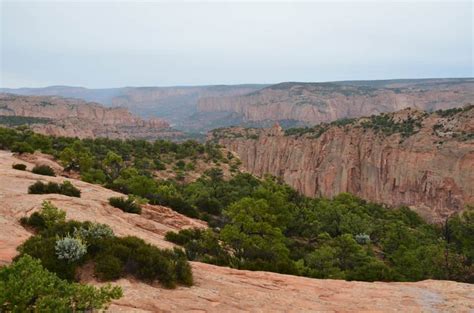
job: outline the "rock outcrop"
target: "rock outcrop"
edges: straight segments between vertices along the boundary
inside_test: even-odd
[[[103,137],[114,138],[150,138],[167,137],[179,134],[169,128],[169,124],[165,121],[160,119],[153,119],[145,120],[133,115],[126,108],[106,108],[96,103],[87,102],[80,100],[46,96],[21,96],[9,94],[0,94],[0,117],[32,117],[31,127],[34,131],[48,135],[87,138]]]
[[[214,112],[219,111],[240,113],[248,121],[268,121],[293,120],[313,124],[323,122],[328,122],[343,118],[350,118],[397,111],[409,107],[422,110],[436,110],[462,106],[468,103],[474,103],[474,79],[435,79],[431,80],[416,80],[316,83],[283,83],[271,86],[255,92],[240,96],[218,97],[209,97],[200,99],[198,105],[198,112]]]
[[[162,288],[158,285],[150,285],[131,279],[121,279],[112,283],[122,286],[125,295],[111,304],[108,312],[313,312],[317,311],[330,312],[349,312],[360,311],[383,312],[469,312],[474,309],[474,285],[447,281],[436,281],[430,280],[413,283],[351,282],[336,280],[321,280],[264,272],[243,271],[201,263],[192,262],[195,284],[192,288],[180,287],[172,290]],[[183,216],[167,208],[159,206],[148,206],[144,208],[141,215],[128,214],[110,206],[107,199],[118,194],[102,187],[70,179],[73,184],[81,189],[81,198],[76,198],[53,194],[45,195],[27,195],[27,187],[37,180],[61,182],[64,177],[49,177],[12,169],[10,164],[22,162],[27,164],[30,170],[35,163],[52,162],[39,155],[29,156],[30,162],[25,162],[5,151],[0,151],[0,265],[9,263],[16,254],[16,247],[31,235],[17,220],[39,208],[43,200],[50,200],[54,204],[67,212],[67,218],[83,221],[88,220],[108,224],[119,235],[134,235],[160,247],[171,247],[171,244],[163,239],[164,232],[189,227],[205,227],[204,223]],[[98,284],[92,276],[82,276],[84,282]]]
[[[405,205],[411,207],[431,222],[439,222],[448,216],[463,209],[465,205],[474,203],[474,106],[469,106],[464,109],[452,110],[442,116],[436,113],[428,114],[408,109],[395,113],[385,115],[385,119],[368,118],[316,126],[311,129],[287,130],[288,135],[278,126],[265,130],[237,128],[223,129],[214,131],[213,138],[226,147],[239,155],[244,167],[252,173],[261,176],[267,173],[281,177],[287,183],[306,195],[331,197],[343,192],[349,192],[371,201],[397,206]]]

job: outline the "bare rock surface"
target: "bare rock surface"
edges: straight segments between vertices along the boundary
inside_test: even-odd
[[[335,280],[321,280],[264,272],[243,271],[194,262],[192,266],[196,284],[190,288],[180,287],[173,290],[164,289],[157,285],[150,285],[131,279],[121,279],[115,282],[124,289],[124,297],[113,302],[108,312],[356,312],[472,312],[474,308],[474,286],[450,281],[423,281],[415,283],[351,282]],[[134,235],[160,247],[171,247],[170,243],[164,241],[163,236],[166,231],[196,226],[205,227],[204,223],[183,216],[167,208],[159,206],[146,206],[141,216],[125,213],[108,205],[107,199],[118,194],[98,186],[71,179],[72,183],[81,189],[82,198],[74,198],[61,195],[27,195],[27,187],[37,180],[61,182],[65,177],[48,177],[11,169],[13,163],[26,163],[29,170],[37,163],[45,162],[43,155],[30,156],[27,163],[6,151],[0,151],[0,264],[8,264],[16,254],[16,247],[32,235],[19,224],[18,219],[38,209],[43,200],[48,200],[67,212],[67,218],[81,220],[89,220],[110,225],[118,235]],[[92,276],[83,281],[97,284]]]

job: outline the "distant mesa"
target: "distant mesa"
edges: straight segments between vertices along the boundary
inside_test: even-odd
[[[442,79],[413,79],[329,82],[321,83],[287,82],[271,85],[262,84],[159,87],[132,87],[101,89],[89,89],[80,87],[56,86],[41,88],[0,89],[0,91],[24,95],[44,95],[68,97],[96,102],[109,107],[126,107],[133,113],[143,117],[157,117],[166,119],[174,127],[180,130],[192,132],[205,132],[215,128],[232,126],[271,127],[278,120],[283,128],[313,125],[322,122],[330,122],[338,119],[358,117],[397,111],[407,107],[430,111],[462,106],[467,103],[474,103],[474,78],[444,78]]]
[[[409,107],[421,110],[430,111],[460,107],[468,103],[474,103],[474,79],[468,78],[464,79],[431,79],[409,80],[367,81],[355,81],[324,83],[306,83],[290,82],[273,85],[245,95],[222,97],[210,97],[199,99],[198,106],[198,112],[233,112],[239,114],[244,122],[282,121],[280,120],[295,121],[312,125],[323,122],[329,122],[344,118],[352,118],[397,111]]]
[[[156,118],[146,120],[132,114],[125,108],[106,108],[99,104],[76,99],[69,99],[53,96],[24,96],[9,94],[0,94],[0,124],[7,126],[29,125],[33,131],[47,135],[86,138],[106,137],[111,138],[138,138],[143,139],[170,138],[180,135],[178,131],[171,129],[169,123],[162,119]]]

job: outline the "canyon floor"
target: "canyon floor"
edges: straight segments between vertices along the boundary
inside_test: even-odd
[[[113,302],[109,308],[109,312],[316,312],[352,312],[356,311],[373,312],[474,312],[474,285],[454,282],[429,280],[414,283],[352,282],[337,280],[319,280],[273,273],[244,271],[194,262],[192,266],[196,284],[190,288],[182,287],[172,290],[162,288],[157,285],[148,285],[132,279],[121,279],[113,283],[123,286],[124,297]],[[43,155],[34,155],[25,160],[21,160],[7,151],[0,151],[0,265],[9,263],[16,254],[16,247],[32,235],[17,222],[22,217],[39,208],[43,200],[48,200],[67,212],[67,218],[83,221],[88,220],[107,224],[119,235],[134,235],[162,248],[171,247],[172,244],[164,240],[164,234],[170,230],[177,230],[188,227],[206,227],[204,223],[181,215],[166,207],[149,205],[145,206],[141,215],[128,214],[108,205],[108,198],[119,194],[107,189],[73,179],[68,179],[82,191],[82,198],[74,198],[56,194],[42,195],[27,195],[28,186],[37,180],[61,182],[65,177],[49,177],[12,169],[12,163],[25,163],[30,170],[35,164],[46,163],[59,167]],[[84,272],[82,281],[97,284],[93,277]]]

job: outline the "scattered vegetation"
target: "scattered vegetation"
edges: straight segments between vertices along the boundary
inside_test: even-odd
[[[46,165],[37,165],[32,169],[32,173],[48,176],[56,176],[54,171],[50,166]]]
[[[74,186],[71,182],[65,181],[61,184],[56,183],[52,182],[45,183],[38,181],[33,184],[29,186],[28,191],[29,194],[49,194],[53,193],[57,194],[61,194],[72,197],[80,197],[81,193],[79,189]]]
[[[130,275],[149,283],[160,282],[164,287],[173,288],[178,284],[189,286],[193,283],[191,268],[183,251],[178,249],[170,250],[163,250],[151,245],[136,237],[116,237],[111,229],[106,225],[87,222],[65,221],[65,212],[60,210],[49,202],[44,202],[41,210],[21,220],[22,225],[31,227],[36,231],[36,235],[24,242],[18,249],[20,253],[18,260],[27,255],[40,260],[44,267],[49,271],[54,273],[60,278],[74,281],[78,269],[87,262],[92,262],[95,266],[95,273],[101,280],[112,280]]]
[[[224,193],[225,204],[221,215],[211,220],[212,229],[206,230],[195,229],[166,234],[166,239],[183,246],[189,259],[243,269],[272,271],[318,278],[328,278],[354,280],[411,281],[426,279],[448,279],[469,282],[474,282],[474,271],[472,250],[472,222],[474,211],[470,210],[459,216],[455,216],[448,220],[445,226],[427,224],[414,212],[406,208],[391,209],[377,204],[370,203],[349,194],[341,194],[332,200],[307,198],[299,195],[292,189],[271,178],[261,181],[239,175],[239,184],[234,183],[235,189]]]
[[[470,111],[474,108],[474,105],[467,105],[462,108],[456,108],[445,110],[440,110],[436,111],[437,115],[443,118],[433,125],[433,134],[441,138],[453,138],[459,141],[466,141],[474,139],[474,133],[464,130],[457,129],[456,123],[450,123],[455,115]]]
[[[449,117],[451,117],[457,114],[462,112],[466,112],[474,108],[474,105],[470,104],[463,107],[447,109],[445,110],[438,110],[434,112],[439,116],[444,118]]]
[[[235,129],[231,128],[227,128],[216,128],[211,131],[212,137],[212,141],[216,143],[218,140],[226,138],[231,139],[242,138],[255,140],[259,138],[259,136],[261,129],[253,127],[241,128]]]
[[[409,137],[417,132],[422,126],[423,116],[415,117],[417,116],[409,116],[406,118],[399,121],[395,120],[392,114],[385,114],[383,113],[379,115],[372,115],[368,121],[365,121],[361,124],[364,129],[372,129],[376,133],[381,133],[387,136],[398,133],[404,138]]]
[[[356,119],[348,118],[344,118],[328,123],[323,123],[310,127],[294,128],[290,128],[285,130],[285,136],[301,136],[307,134],[311,134],[310,138],[314,139],[318,138],[323,134],[331,127],[335,126],[336,127],[343,127],[354,124],[356,121]]]
[[[323,123],[324,124],[320,124],[313,127],[293,128],[292,128],[285,130],[285,135],[288,136],[301,136],[307,134],[311,134],[311,138],[316,139],[318,138],[327,131],[328,127],[327,125]]]
[[[321,97],[322,96],[334,96],[335,92],[341,94],[347,97],[358,95],[363,96],[372,96],[376,94],[377,89],[370,86],[354,85],[343,85],[335,83],[310,83],[290,82],[286,82],[266,87],[267,89],[288,91],[289,95],[293,96],[303,96],[304,91],[316,94]],[[308,99],[310,105],[315,100]]]
[[[181,181],[186,181],[188,177],[196,177],[196,174],[201,174],[203,169],[197,166],[198,159],[201,164],[224,167],[219,164],[226,164],[233,165],[236,160],[231,163],[221,151],[221,147],[212,143],[203,144],[190,140],[181,143],[177,143],[165,140],[158,140],[153,142],[142,140],[114,140],[103,138],[82,140],[74,138],[53,137],[36,134],[26,128],[12,129],[0,128],[0,149],[7,149],[19,153],[32,153],[37,150],[52,155],[60,161],[66,171],[78,172],[84,181],[103,185],[108,188],[127,194],[134,194],[134,190],[129,190],[128,185],[133,185],[136,190],[140,182],[158,176],[175,176],[182,177]],[[167,172],[171,170],[176,171],[175,175]]]
[[[47,118],[30,117],[20,116],[6,116],[0,115],[0,124],[6,125],[12,127],[14,127],[22,125],[41,124],[45,124],[50,122],[51,120]]]
[[[12,168],[18,170],[25,171],[27,167],[25,164],[17,163],[18,164],[14,164],[13,163]]]

